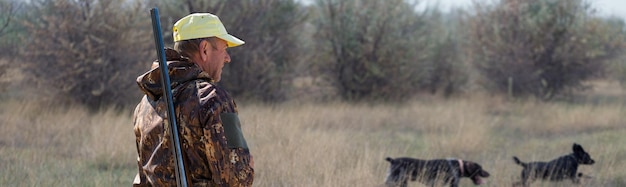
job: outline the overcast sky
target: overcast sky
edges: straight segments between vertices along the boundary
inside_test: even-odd
[[[598,14],[607,16],[612,15],[620,17],[626,20],[626,0],[588,0],[586,1],[591,2],[592,6],[598,10]],[[464,8],[471,5],[472,0],[422,0],[422,5],[433,5],[439,3],[440,7],[445,10],[451,7],[460,7]],[[492,2],[494,0],[483,0],[488,2]]]

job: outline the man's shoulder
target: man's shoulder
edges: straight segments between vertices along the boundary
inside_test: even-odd
[[[213,108],[211,109],[223,112],[236,112],[236,105],[233,99],[229,93],[222,87],[211,81],[195,80],[195,85],[197,89],[197,97],[199,106],[206,108]]]
[[[220,101],[222,101],[231,100],[231,96],[227,90],[220,86],[215,83],[208,80],[200,79],[196,80],[195,81],[195,85],[198,91],[198,97],[202,100],[207,100],[216,99]]]

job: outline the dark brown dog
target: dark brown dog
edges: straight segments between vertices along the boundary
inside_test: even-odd
[[[394,159],[387,157],[386,160],[390,162],[390,164],[385,181],[385,186],[394,187],[398,186],[405,187],[409,179],[412,181],[417,181],[430,186],[434,186],[438,184],[449,185],[452,187],[458,187],[459,180],[463,177],[471,178],[476,186],[485,183],[481,177],[490,177],[489,173],[482,169],[482,166],[474,162],[457,159],[447,159],[425,160],[404,157]]]
[[[577,172],[578,166],[581,164],[585,164],[590,165],[596,163],[585,150],[579,144],[573,143],[573,153],[558,158],[548,162],[533,162],[525,163],[520,161],[517,157],[513,157],[515,163],[524,167],[521,173],[522,180],[514,184],[514,186],[527,186],[537,179],[541,179],[551,181],[561,181],[567,179],[571,179],[576,184],[580,183],[580,178],[586,175]]]

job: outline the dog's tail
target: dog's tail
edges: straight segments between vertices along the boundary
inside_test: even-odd
[[[389,162],[393,163],[394,159],[390,158],[391,157],[386,157],[385,160]]]
[[[525,163],[519,160],[520,159],[515,156],[513,156],[513,161],[514,159],[515,163],[524,167],[528,166],[527,165],[527,163]]]
[[[390,157],[386,157],[385,160],[389,162],[391,165],[395,165],[402,162],[402,160],[398,159],[394,159]]]

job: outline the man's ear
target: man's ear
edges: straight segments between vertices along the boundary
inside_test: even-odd
[[[210,43],[206,40],[202,40],[200,43],[198,48],[200,57],[202,61],[204,61],[208,60],[210,51],[208,50],[211,50]]]

